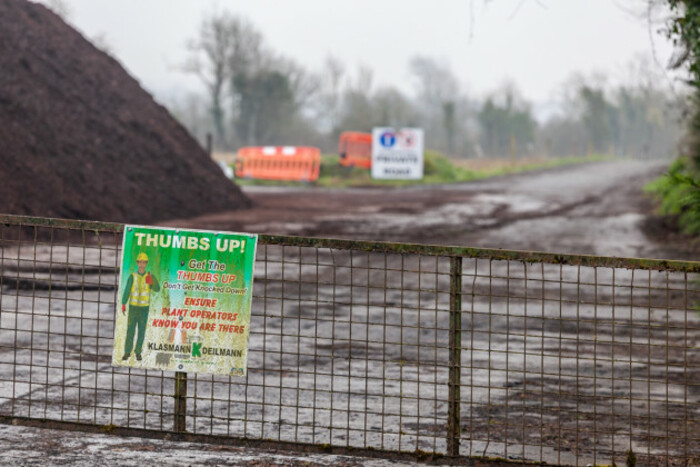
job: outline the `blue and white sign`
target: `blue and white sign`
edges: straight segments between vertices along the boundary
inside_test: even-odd
[[[394,132],[392,131],[387,131],[383,133],[382,133],[379,139],[381,145],[386,148],[390,148],[394,146],[396,142],[396,136]]]
[[[397,131],[392,128],[374,128],[372,142],[372,177],[376,179],[421,179],[423,175],[423,155],[424,147],[423,130],[419,128],[403,128]]]

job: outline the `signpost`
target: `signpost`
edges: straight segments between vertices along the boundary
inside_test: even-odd
[[[135,226],[125,226],[122,263],[117,307],[112,365],[141,368],[244,376],[247,371],[247,357],[254,267],[257,235]]]
[[[423,163],[424,141],[423,130],[418,128],[404,128],[396,131],[392,128],[374,128],[372,136],[372,177],[376,179],[423,179]]]

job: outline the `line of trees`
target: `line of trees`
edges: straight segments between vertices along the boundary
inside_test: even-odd
[[[483,98],[467,95],[448,64],[430,57],[416,56],[407,64],[414,92],[409,95],[394,87],[374,85],[372,70],[364,66],[351,71],[337,58],[328,57],[321,70],[312,72],[290,59],[277,54],[268,47],[261,32],[246,19],[224,12],[210,14],[202,23],[198,35],[189,45],[190,57],[183,70],[197,75],[205,86],[206,96],[192,95],[167,103],[173,113],[200,140],[212,132],[216,150],[233,151],[245,145],[315,145],[327,152],[335,152],[341,131],[370,131],[373,126],[417,126],[425,129],[427,146],[454,157],[470,157],[520,155],[580,155],[594,152],[647,158],[671,156],[679,136],[684,96],[677,96],[661,85],[663,81],[648,61],[637,59],[626,83],[612,86],[599,76],[574,76],[562,86],[563,106],[543,123],[535,118],[532,104],[520,94],[514,84],[506,83]]]

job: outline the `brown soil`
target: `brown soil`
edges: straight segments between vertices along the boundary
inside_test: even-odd
[[[54,14],[44,7],[24,0],[3,0],[0,4],[0,156],[3,165],[0,174],[0,212],[18,214],[138,223],[149,223],[176,217],[186,217],[249,206],[249,200],[229,181],[193,138],[112,58],[96,48]]]
[[[692,260],[700,256],[700,241],[680,233],[673,218],[658,215],[656,202],[642,190],[643,186],[663,171],[664,165],[650,165],[628,176],[623,166],[617,183],[603,186],[593,192],[572,188],[578,195],[560,200],[556,192],[533,195],[544,203],[541,208],[517,209],[518,197],[550,179],[560,177],[572,179],[586,171],[590,178],[611,169],[604,163],[556,168],[495,178],[466,184],[431,187],[344,189],[249,187],[243,189],[252,202],[252,207],[232,212],[220,212],[189,218],[172,219],[163,224],[171,226],[274,234],[469,246],[586,254]],[[612,230],[620,226],[605,227],[606,219],[613,219],[630,212],[641,219],[638,224],[629,226],[639,230],[644,239],[638,247],[612,251],[597,245],[608,237],[615,238],[618,245],[627,245],[629,233]],[[585,224],[601,225],[599,232],[577,232]],[[510,226],[518,226],[516,235],[508,237],[498,233]],[[565,225],[555,234],[549,235],[548,230],[559,225]],[[461,209],[472,210],[464,214],[454,215]],[[524,188],[512,189],[517,184],[525,184]]]

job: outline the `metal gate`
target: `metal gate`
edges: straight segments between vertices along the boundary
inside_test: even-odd
[[[406,453],[412,456],[443,455],[455,458],[492,458],[574,465],[626,463],[634,458],[638,465],[694,465],[700,461],[700,263],[603,257],[260,235],[257,257],[247,376],[243,378],[119,368],[110,366],[123,225],[0,215],[0,421],[77,429],[99,429],[148,436],[155,434],[181,435],[205,441],[246,440],[348,450],[363,453]]]

